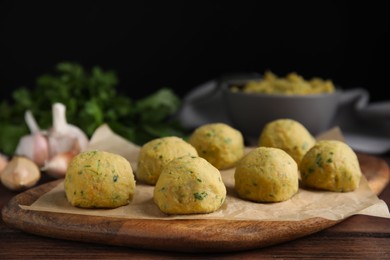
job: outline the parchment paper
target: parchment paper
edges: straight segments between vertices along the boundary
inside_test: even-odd
[[[221,208],[215,212],[209,214],[175,215],[168,216],[160,211],[153,201],[153,186],[137,183],[134,197],[130,204],[114,209],[82,209],[71,206],[66,199],[63,182],[52,190],[42,196],[30,206],[20,205],[22,209],[64,213],[90,215],[136,219],[161,219],[165,220],[180,219],[207,219],[277,221],[297,221],[315,217],[319,217],[332,220],[342,220],[352,215],[361,214],[379,217],[390,218],[388,207],[385,202],[379,199],[370,189],[366,179],[362,178],[359,188],[352,192],[343,193],[312,190],[300,188],[297,194],[287,201],[276,203],[258,203],[246,201],[239,198],[234,189],[234,169],[220,171],[227,189],[227,199]],[[102,125],[95,133],[91,139],[89,149],[99,149],[119,154],[129,160],[134,170],[136,170],[138,152],[140,148],[112,132],[108,125]],[[330,139],[329,135],[322,135],[320,139]],[[330,135],[337,133],[338,129],[330,131]]]

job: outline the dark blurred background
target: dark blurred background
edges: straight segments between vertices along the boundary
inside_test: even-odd
[[[170,87],[181,97],[199,84],[224,74],[240,72],[263,72],[268,69],[281,76],[294,71],[307,78],[315,76],[330,79],[343,88],[365,87],[370,91],[372,101],[390,99],[388,73],[389,49],[389,17],[385,2],[308,1],[272,1],[217,3],[182,2],[173,4],[166,1],[130,1],[126,4],[122,1],[89,2],[55,1],[44,3],[37,1],[11,1],[0,4],[0,98],[7,98],[12,90],[21,86],[34,87],[37,76],[51,71],[59,61],[75,61],[88,68],[97,65],[108,70],[115,70],[120,80],[118,90],[136,99],[151,93],[162,87]]]

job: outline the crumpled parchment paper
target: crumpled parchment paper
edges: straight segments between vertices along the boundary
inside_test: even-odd
[[[161,219],[165,220],[180,219],[213,219],[236,220],[277,221],[299,221],[315,217],[319,217],[331,220],[341,220],[353,215],[360,214],[386,218],[390,218],[389,210],[387,204],[381,200],[370,190],[366,179],[363,175],[359,188],[352,192],[343,193],[311,190],[300,188],[297,194],[287,201],[275,203],[257,203],[243,200],[238,197],[234,189],[234,169],[220,171],[227,189],[227,199],[220,209],[215,212],[208,214],[178,215],[167,215],[161,212],[153,201],[153,186],[140,183],[136,183],[136,192],[133,199],[128,205],[113,209],[84,209],[71,206],[66,199],[63,182],[52,190],[42,196],[30,206],[20,205],[23,209],[64,213],[135,219]],[[134,171],[136,171],[139,147],[117,135],[106,125],[102,125],[93,135],[88,150],[98,149],[119,154],[129,160]],[[327,135],[321,135],[320,139],[329,138],[333,135],[336,139],[342,139],[337,129],[332,131]]]

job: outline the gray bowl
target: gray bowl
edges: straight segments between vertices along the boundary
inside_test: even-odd
[[[208,81],[194,88],[183,100],[183,106],[176,118],[180,121],[183,126],[189,129],[193,129],[203,124],[217,122],[223,122],[231,125],[242,132],[245,138],[251,141],[256,140],[265,124],[273,120],[281,118],[291,118],[301,122],[314,136],[335,126],[339,126],[347,130],[351,127],[360,127],[357,116],[362,109],[366,107],[369,97],[368,93],[365,89],[357,88],[346,90],[339,88],[333,94],[327,94],[304,96],[288,96],[282,95],[250,94],[239,92],[231,92],[228,86],[235,85],[244,85],[248,80],[261,79],[259,74],[253,73],[246,74],[230,75]]]
[[[255,93],[245,93],[240,91],[234,92],[230,90],[230,86],[235,85],[242,85],[249,80],[254,80],[252,79],[241,79],[237,80],[231,79],[220,81],[219,89],[222,91],[223,102],[226,107],[227,114],[233,126],[242,132],[246,136],[250,138],[257,138],[265,125],[269,122],[277,119],[286,118],[293,119],[301,123],[314,135],[316,135],[327,130],[333,126],[339,107],[362,94],[362,89],[350,91],[343,91],[339,89],[332,93],[304,95],[263,94]],[[367,99],[361,102],[366,103]]]

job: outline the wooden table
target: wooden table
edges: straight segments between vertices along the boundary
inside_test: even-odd
[[[314,234],[296,240],[273,246],[254,250],[240,252],[207,254],[193,254],[135,249],[126,247],[110,246],[56,239],[29,234],[9,227],[0,218],[0,259],[76,259],[127,259],[131,258],[140,259],[156,258],[160,259],[181,258],[211,258],[229,259],[233,258],[250,259],[255,257],[265,259],[269,258],[296,259],[306,258],[349,259],[390,259],[390,219],[379,218],[366,216],[354,216],[332,227]],[[0,184],[0,210],[14,196],[19,193],[10,191]],[[379,196],[390,206],[390,186],[389,184]],[[40,184],[55,180],[46,176],[41,179]],[[382,157],[389,163],[390,155]]]

